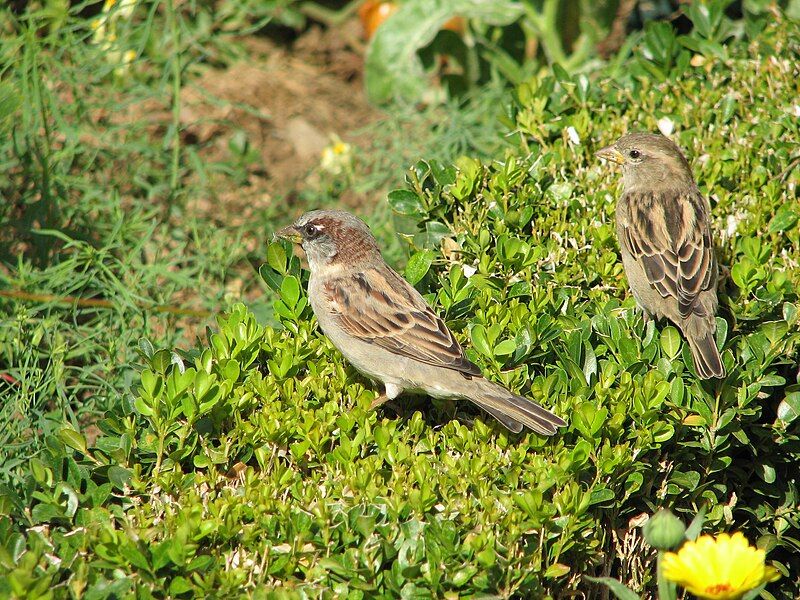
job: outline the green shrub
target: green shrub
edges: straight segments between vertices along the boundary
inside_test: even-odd
[[[519,149],[490,164],[463,157],[454,166],[421,161],[409,171],[407,187],[388,194],[393,209],[420,222],[407,275],[443,315],[488,376],[567,416],[570,427],[555,438],[509,434],[462,404],[404,398],[402,415],[368,409],[378,390],[355,372],[317,330],[303,291],[304,276],[288,247],[271,244],[261,276],[278,294],[274,311],[283,328],[264,327],[240,304],[218,318],[219,329],[188,353],[140,345],[143,367],[136,394],[123,396],[99,425],[103,433],[92,447],[71,427],[49,434],[23,485],[0,491],[0,595],[16,597],[121,596],[452,597],[494,594],[505,597],[560,597],[575,589],[599,593],[582,575],[615,576],[638,591],[653,591],[652,558],[637,529],[643,516],[664,505],[685,518],[706,507],[708,531],[739,529],[765,548],[785,577],[767,589],[775,599],[800,595],[797,475],[800,462],[800,389],[797,382],[800,235],[796,199],[796,64],[783,56],[800,43],[796,25],[777,18],[740,44],[699,46],[700,36],[668,38],[656,27],[594,80],[555,71],[520,86],[507,121]],[[616,178],[594,160],[591,151],[629,129],[652,129],[664,117],[671,119],[703,191],[711,195],[721,263],[731,266],[718,321],[718,340],[729,375],[720,382],[697,380],[686,345],[672,326],[642,322],[628,294],[612,226]]]

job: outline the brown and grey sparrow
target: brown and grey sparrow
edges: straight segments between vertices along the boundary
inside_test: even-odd
[[[710,205],[697,188],[687,161],[677,146],[665,136],[645,133],[632,133],[622,137],[613,144],[597,152],[597,156],[622,165],[623,179],[623,192],[616,209],[616,226],[624,268],[634,297],[647,316],[666,317],[681,329],[691,349],[697,373],[704,379],[725,377],[725,369],[715,342],[718,268],[713,246],[710,224]]]
[[[354,367],[369,378],[384,383],[385,391],[382,401],[394,399],[404,392],[422,392],[436,398],[470,400],[489,413],[512,432],[520,432],[524,425],[541,434],[550,435],[566,424],[563,420],[531,401],[485,379],[477,366],[469,360],[443,320],[436,315],[417,290],[385,263],[375,239],[364,222],[345,211],[323,210],[306,213],[293,224],[277,232],[276,236],[301,244],[306,254],[311,274],[308,287],[309,300],[322,331]]]

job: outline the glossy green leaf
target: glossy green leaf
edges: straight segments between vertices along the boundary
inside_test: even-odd
[[[660,338],[660,344],[663,351],[668,358],[673,359],[677,356],[680,350],[681,342],[680,334],[676,328],[671,326],[667,326],[662,330]]]
[[[411,256],[406,266],[405,273],[405,277],[413,286],[421,281],[429,271],[435,256],[434,252],[427,250],[422,250]]]
[[[400,189],[389,192],[388,197],[388,203],[394,211],[401,215],[418,217],[424,215],[424,207],[419,197],[414,192],[407,190]]]

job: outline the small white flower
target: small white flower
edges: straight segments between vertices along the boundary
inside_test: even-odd
[[[475,274],[477,270],[475,266],[467,265],[466,264],[462,266],[462,270],[464,275],[468,279],[473,275]]]
[[[800,118],[800,104],[795,104],[793,108],[794,114],[796,117]]]
[[[579,134],[573,126],[569,126],[566,131],[570,142],[574,145],[579,145],[581,142]]]
[[[670,136],[674,130],[674,122],[668,117],[662,117],[657,123],[658,128],[661,133],[666,136]]]
[[[728,237],[733,237],[736,233],[738,228],[739,220],[736,215],[730,214],[727,218],[725,231]]]

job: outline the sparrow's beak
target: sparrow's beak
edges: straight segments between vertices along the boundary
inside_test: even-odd
[[[285,239],[297,244],[301,243],[303,238],[299,232],[294,225],[290,225],[275,232],[274,237],[280,239]]]
[[[625,159],[622,153],[621,153],[613,146],[609,146],[601,149],[594,155],[600,158],[605,159],[618,164],[625,164]]]

